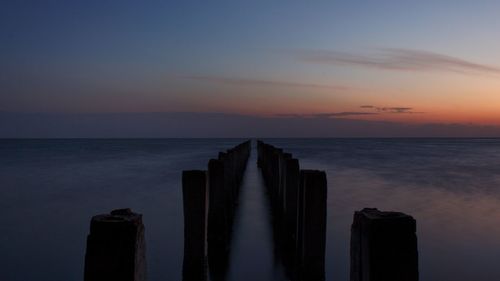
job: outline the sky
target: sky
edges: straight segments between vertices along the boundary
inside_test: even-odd
[[[415,128],[432,125],[463,128],[463,135],[474,135],[480,127],[481,135],[497,135],[500,124],[500,19],[500,1],[400,1],[291,1],[92,1],[20,1],[0,2],[0,114],[0,137],[18,136],[14,130],[32,123],[29,118],[52,121],[39,126],[55,129],[57,123],[69,118],[78,123],[98,115],[100,122],[123,116],[123,120],[144,114],[176,115],[175,122],[188,123],[187,115],[198,117],[201,123],[214,114],[226,116],[220,123],[224,128],[227,118],[254,118],[253,126],[264,128],[269,121],[280,123],[275,130],[293,120],[298,121],[295,136],[336,136],[319,130],[304,134],[299,133],[311,124],[350,123],[371,124],[390,135],[395,133],[380,124],[394,123],[409,128],[404,135],[421,135]],[[30,130],[27,136],[53,136],[43,130]],[[57,135],[71,135],[68,130],[60,128]],[[438,130],[421,136],[442,135]],[[371,135],[359,129],[354,135]],[[139,119],[134,119],[138,126],[144,126]],[[173,130],[163,135],[176,135]]]

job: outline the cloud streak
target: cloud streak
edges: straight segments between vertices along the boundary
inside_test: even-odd
[[[275,115],[276,117],[291,118],[335,118],[350,117],[363,116],[378,115],[387,113],[392,114],[410,114],[425,113],[423,112],[418,112],[414,111],[412,107],[380,107],[372,105],[363,105],[359,107],[368,111],[353,111],[331,112],[326,112],[303,114],[279,114]]]
[[[294,52],[302,60],[311,63],[333,65],[347,65],[387,70],[400,71],[418,71],[422,72],[429,71],[434,71],[451,72],[465,74],[500,74],[500,67],[486,65],[447,55],[427,51],[408,49],[388,48],[384,48],[375,53],[369,54],[359,54],[331,51],[303,50]]]
[[[377,111],[375,112],[384,113],[388,113],[405,114],[422,113],[424,112],[417,112],[412,110],[415,108],[409,107],[379,107],[371,105],[363,105],[359,107],[365,109],[371,109]]]
[[[318,89],[341,90],[346,90],[348,87],[341,86],[327,85],[311,83],[290,82],[284,81],[265,80],[257,79],[252,79],[238,78],[228,77],[206,76],[183,76],[183,78],[193,80],[204,81],[221,84],[243,86],[255,86],[274,87],[297,88],[311,88]]]
[[[372,112],[332,112],[328,113],[324,113],[302,114],[281,114],[275,115],[279,117],[296,118],[326,118],[347,117],[354,116],[373,115],[377,115],[380,113]]]

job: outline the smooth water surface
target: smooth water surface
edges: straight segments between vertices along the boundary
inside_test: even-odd
[[[100,140],[70,139],[66,140],[0,140],[0,208],[3,212],[0,227],[0,280],[8,281],[25,280],[55,281],[82,280],[86,237],[91,216],[127,206],[143,214],[146,230],[149,281],[181,280],[183,245],[183,230],[181,172],[187,169],[206,169],[207,160],[242,141],[238,139],[168,139]],[[366,207],[406,212],[417,219],[421,281],[451,281],[500,280],[497,258],[500,253],[500,140],[494,139],[271,139],[266,141],[293,153],[303,168],[326,170],[328,178],[328,215],[326,256],[327,280],[347,281],[349,269],[349,237],[353,211]],[[255,163],[254,150],[243,183],[233,240],[229,280],[282,280],[282,271],[274,261],[269,212],[261,177]]]

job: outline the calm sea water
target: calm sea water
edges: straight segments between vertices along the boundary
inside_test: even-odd
[[[183,229],[181,171],[187,169],[205,169],[208,159],[243,140],[236,139],[74,140],[0,140],[0,209],[2,213],[0,223],[0,281],[29,280],[54,281],[82,280],[86,237],[91,216],[127,206],[143,214],[146,230],[149,281],[181,280],[183,249]],[[349,238],[353,212],[364,207],[405,212],[416,217],[421,281],[451,281],[500,280],[500,270],[497,259],[500,254],[500,140],[494,139],[271,139],[266,141],[293,153],[303,168],[326,170],[328,178],[328,216],[326,256],[327,280],[347,281],[349,269]],[[235,224],[229,280],[282,280],[282,270],[274,259],[269,210],[253,150],[242,187],[238,216]]]

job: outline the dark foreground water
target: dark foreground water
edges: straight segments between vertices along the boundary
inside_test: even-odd
[[[150,140],[0,140],[0,281],[28,280],[51,281],[82,280],[86,237],[91,216],[117,208],[130,207],[143,214],[146,230],[149,281],[181,280],[183,245],[183,231],[181,171],[187,169],[205,169],[208,159],[243,140],[233,139],[154,139]],[[291,152],[299,159],[302,168],[326,170],[328,178],[328,219],[326,257],[326,280],[347,281],[349,269],[349,236],[353,212],[364,207],[377,207],[383,210],[397,210],[413,215],[417,221],[421,281],[455,281],[500,280],[500,165],[500,140],[489,139],[273,139],[267,141]],[[254,150],[243,183],[239,212],[235,225],[231,264],[228,275],[230,280],[282,280],[282,269],[274,263],[272,234],[269,222],[269,211],[259,172]]]

